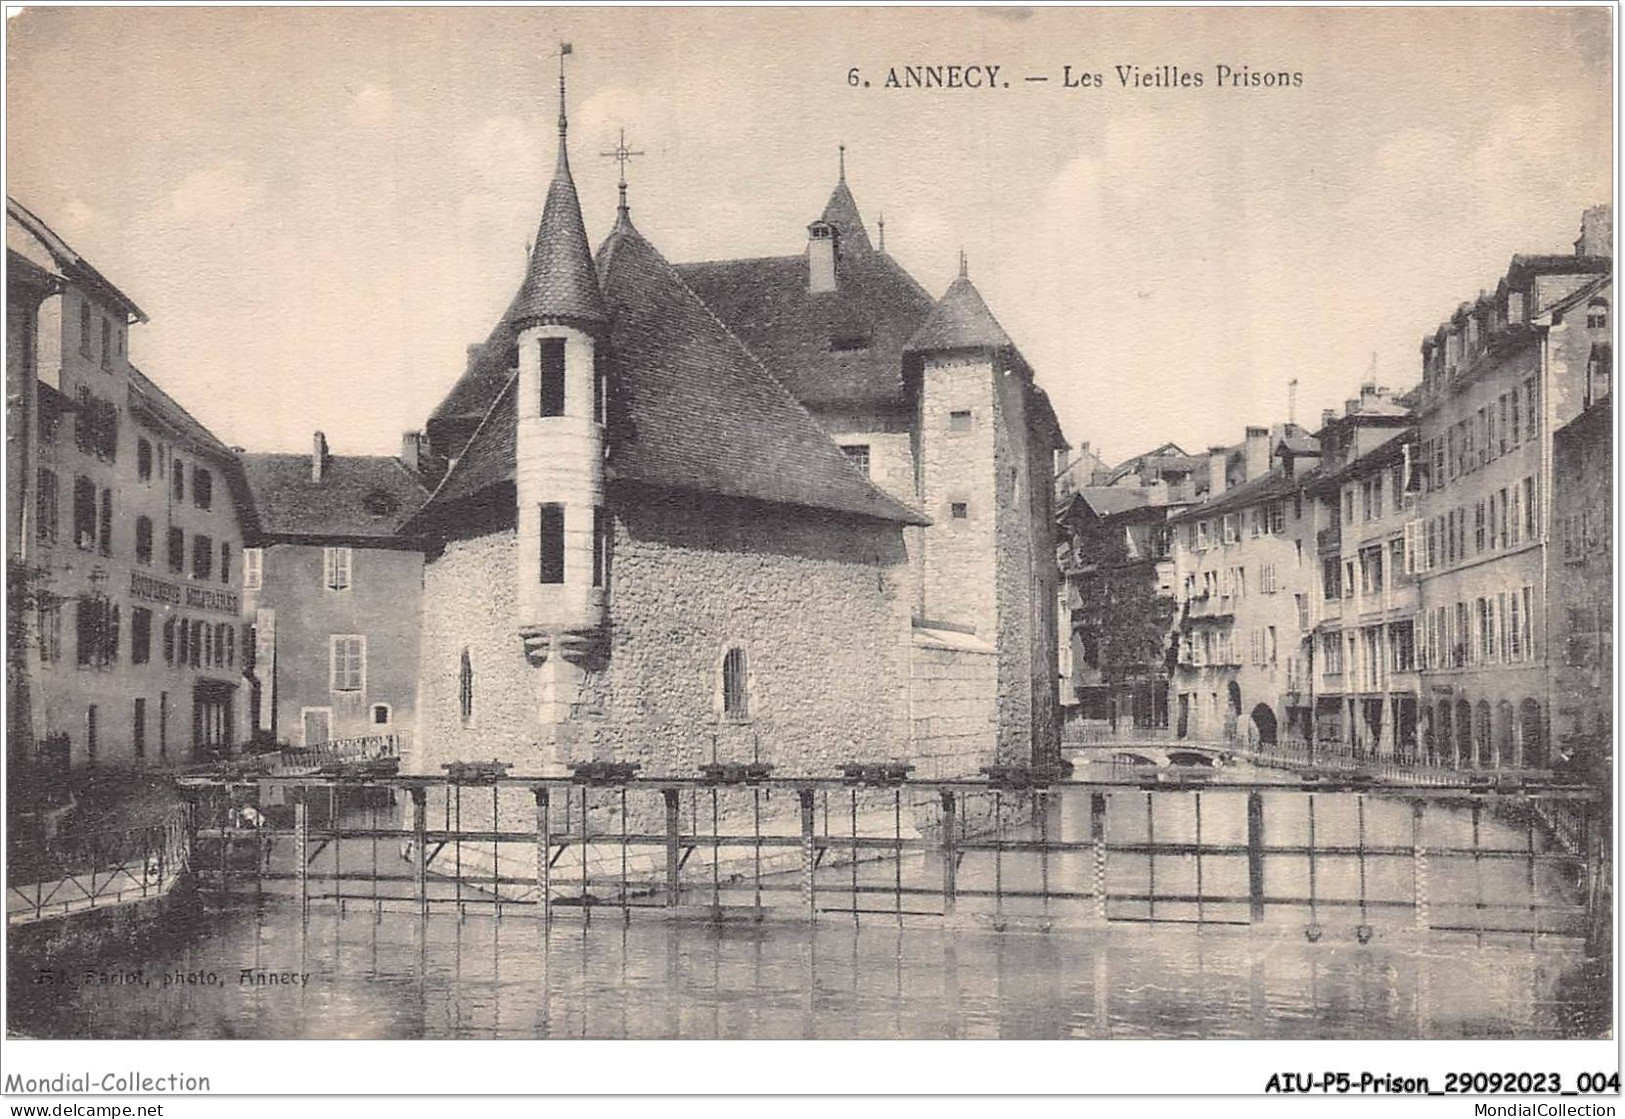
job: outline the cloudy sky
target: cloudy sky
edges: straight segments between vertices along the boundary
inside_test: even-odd
[[[338,452],[390,454],[441,398],[516,289],[552,166],[556,42],[571,39],[571,143],[589,234],[595,245],[614,218],[615,163],[597,156],[628,128],[634,218],[670,260],[796,253],[834,183],[837,144],[848,144],[848,180],[871,227],[883,211],[888,249],[934,293],[947,287],[963,246],[975,281],[1052,393],[1067,434],[1115,461],[1171,438],[1192,450],[1239,439],[1243,425],[1286,419],[1288,381],[1297,378],[1300,421],[1352,395],[1375,361],[1379,381],[1397,388],[1415,383],[1418,341],[1462,300],[1494,286],[1513,253],[1569,251],[1584,206],[1612,198],[1610,10],[1041,10],[223,9],[33,9],[9,21],[7,187],[125,290],[153,320],[131,332],[133,358],[226,440],[255,449],[304,449],[320,427]],[[884,90],[886,68],[918,63],[999,65],[1008,90]],[[1122,89],[1116,65],[1202,72],[1203,89]],[[1303,74],[1296,89],[1216,89],[1219,65]],[[1062,66],[1104,76],[1104,90],[1062,88]],[[852,66],[872,87],[847,85]]]

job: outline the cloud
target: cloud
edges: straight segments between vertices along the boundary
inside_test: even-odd
[[[383,123],[391,117],[393,110],[393,94],[389,88],[375,84],[369,83],[354,94],[346,108],[346,114],[351,123],[359,125],[371,125]]]
[[[178,222],[194,225],[206,225],[230,221],[255,208],[262,192],[240,163],[229,161],[189,172],[169,195],[166,208],[168,216]]]

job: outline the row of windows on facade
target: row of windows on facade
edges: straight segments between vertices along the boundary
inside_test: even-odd
[[[1235,633],[1229,629],[1221,632],[1207,631],[1183,634],[1181,638],[1180,663],[1192,667],[1242,665]],[[1279,651],[1276,626],[1268,626],[1251,629],[1248,634],[1248,663],[1257,666],[1276,664]]]
[[[1197,573],[1187,573],[1184,578],[1184,591],[1186,599],[1207,598],[1238,598],[1247,596],[1247,568],[1243,566],[1234,566],[1220,570],[1201,571],[1199,581]],[[1276,565],[1269,563],[1258,565],[1256,586],[1259,593],[1272,595],[1278,592],[1279,584]]]
[[[1609,539],[1611,535],[1606,526],[1607,509],[1597,510],[1584,509],[1574,514],[1567,514],[1562,517],[1560,526],[1562,536],[1564,561],[1571,563],[1584,563],[1592,555],[1598,552],[1600,546]]]
[[[138,479],[143,482],[150,482],[155,475],[160,478],[168,474],[172,497],[177,502],[185,501],[187,492],[187,464],[177,456],[168,453],[162,444],[155,445],[145,438],[139,438],[137,445],[137,467]],[[194,464],[191,468],[191,490],[193,503],[197,508],[207,510],[212,508],[213,474],[207,468]]]
[[[1365,626],[1356,631],[1343,631],[1320,634],[1319,641],[1322,674],[1329,678],[1339,678],[1345,673],[1345,664],[1362,666],[1363,672],[1359,678],[1346,682],[1348,690],[1374,689],[1384,684],[1383,669],[1393,672],[1409,672],[1417,669],[1414,619],[1406,619],[1379,625]],[[1345,643],[1347,650],[1347,663],[1344,654]]]
[[[749,672],[746,649],[733,645],[726,650],[721,662],[721,712],[724,718],[734,721],[744,721],[750,718]],[[465,726],[473,719],[475,712],[475,670],[470,649],[464,647],[460,655],[458,690],[460,716]],[[344,680],[364,679],[365,637],[333,637],[333,665],[334,691],[354,689],[339,689],[340,642],[359,642],[360,677],[345,675]],[[346,673],[350,672],[355,646],[348,646],[343,651]]]
[[[111,370],[115,347],[119,356],[123,356],[125,344],[125,331],[122,326],[116,329],[111,319],[104,315],[96,314],[91,301],[87,298],[81,300],[79,311],[79,350],[82,356],[97,361],[97,355],[93,343],[95,335],[95,320],[100,320],[100,345],[99,361],[102,368]]]
[[[108,462],[117,462],[119,418],[117,406],[92,395],[87,387],[80,386],[76,408],[75,437],[78,450]],[[140,437],[137,441],[137,479],[143,482],[168,476],[173,498],[177,503],[186,500],[188,470],[186,462],[170,452],[165,444]],[[209,469],[193,463],[190,468],[192,503],[200,510],[212,509],[213,475]],[[44,442],[55,442],[55,424],[42,421],[41,436]]]
[[[1245,532],[1253,538],[1284,534],[1286,530],[1286,504],[1284,500],[1269,503],[1236,513],[1225,514],[1217,520],[1202,520],[1186,525],[1186,543],[1191,550],[1202,551],[1219,544],[1228,545],[1239,543]],[[1302,514],[1301,496],[1294,495],[1294,520],[1300,519]]]
[[[1343,489],[1343,524],[1354,524],[1358,515],[1363,522],[1377,521],[1384,517],[1385,491],[1389,496],[1388,507],[1395,513],[1401,512],[1404,504],[1403,499],[1408,490],[1404,465],[1400,464],[1385,472],[1378,473],[1357,483],[1350,483]]]
[[[1420,667],[1431,670],[1526,663],[1536,658],[1532,585],[1527,585],[1448,606],[1438,606],[1423,612]]]
[[[1516,449],[1525,442],[1535,440],[1541,428],[1538,377],[1525,379],[1521,390],[1515,385],[1495,401],[1479,408],[1475,414],[1450,425],[1443,433],[1423,440],[1421,444],[1421,460],[1427,466],[1428,492],[1436,492],[1457,479],[1472,473]]]
[[[109,488],[101,489],[99,504],[96,487],[90,479],[81,476],[75,479],[73,501],[74,542],[79,549],[110,557],[114,555],[113,530],[113,494]],[[58,480],[54,472],[42,468],[37,475],[35,533],[39,542],[55,544],[59,537],[59,503]],[[199,533],[192,540],[191,577],[200,580],[213,578],[215,569],[215,549],[212,537]],[[151,566],[154,556],[154,526],[151,518],[143,515],[135,519],[134,557],[137,563]],[[167,531],[167,568],[178,575],[186,570],[186,543],[183,529],[172,527]],[[231,547],[228,541],[219,545],[219,579],[228,584],[231,578]]]
[[[1406,537],[1397,537],[1385,543],[1361,548],[1355,557],[1345,560],[1335,556],[1325,558],[1322,562],[1323,594],[1327,601],[1354,597],[1357,593],[1368,596],[1381,594],[1386,586],[1398,586],[1410,581],[1417,573],[1406,550]]]
[[[1407,553],[1412,571],[1423,573],[1471,560],[1483,555],[1537,541],[1540,503],[1538,475],[1531,475],[1509,487],[1504,487],[1479,499],[1470,507],[1464,506],[1426,520],[1412,522],[1406,526]]]
[[[148,701],[146,697],[135,697],[132,702],[130,736],[135,757],[138,761],[146,757],[148,740]],[[159,692],[156,733],[158,758],[164,759],[168,756],[171,716],[171,705],[168,692]],[[101,708],[99,704],[89,704],[86,709],[85,728],[85,740],[87,759],[93,762],[99,753],[102,730],[101,723]]]
[[[168,617],[161,628],[163,663],[174,667],[229,668],[237,666],[237,625]],[[80,667],[105,668],[117,665],[120,656],[122,621],[121,605],[99,596],[86,596],[75,600],[75,661]],[[53,663],[62,658],[62,599],[43,600],[36,609],[39,651],[42,662]],[[153,614],[149,608],[137,607],[130,610],[130,662],[134,665],[149,664],[152,656]],[[246,626],[242,637],[245,665],[251,658],[251,639]]]

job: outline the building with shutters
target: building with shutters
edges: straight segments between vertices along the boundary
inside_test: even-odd
[[[7,200],[8,314],[8,564],[14,589],[27,572],[29,609],[14,618],[10,742],[15,757],[50,767],[174,767],[229,752],[247,732],[250,658],[242,599],[242,545],[256,527],[240,466],[232,452],[132,363],[128,349],[129,328],[148,320],[135,304],[28,209]]]
[[[255,453],[240,456],[262,527],[253,547],[245,553],[244,589],[247,610],[254,623],[256,662],[252,726],[265,741],[301,750],[335,741],[377,736],[407,737],[416,722],[423,557],[418,540],[397,530],[428,498],[419,436],[407,433],[400,456],[331,455],[324,434],[316,432],[310,455]]]
[[[1610,361],[1612,210],[1600,206],[1586,212],[1574,255],[1516,256],[1496,290],[1462,305],[1422,343],[1423,380],[1416,408],[1422,484],[1417,521],[1420,610],[1418,636],[1425,701],[1422,720],[1425,749],[1456,764],[1478,767],[1546,767],[1555,762],[1550,688],[1552,620],[1547,609],[1555,572],[1563,571],[1553,500],[1554,434],[1585,412],[1588,393]]]

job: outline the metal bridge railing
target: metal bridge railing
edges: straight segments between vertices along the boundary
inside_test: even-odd
[[[258,794],[255,784],[196,777],[182,782],[196,801],[197,870],[204,888],[222,893],[286,893],[307,907],[315,900],[418,912],[529,909],[545,922],[564,914],[698,913],[713,919],[944,919],[1049,925],[1159,922],[1292,927],[1317,940],[1332,923],[1363,941],[1403,930],[1530,936],[1606,936],[1606,850],[1593,840],[1574,848],[1554,838],[1544,818],[1556,805],[1584,835],[1596,835],[1603,803],[1592,790],[1537,782],[1386,784],[1356,773],[1285,784],[1224,780],[1207,771],[1126,773],[1121,781],[1053,782],[1002,771],[998,780],[926,781],[904,778],[748,778],[742,773],[705,777],[580,778],[477,776],[464,784],[428,777],[303,779],[286,785],[292,818],[244,827],[242,807]],[[359,794],[392,789],[398,808]]]
[[[39,843],[15,842],[9,845],[6,881],[6,913],[8,924],[17,925],[128,904],[164,895],[177,885],[189,868],[192,833],[189,810],[178,806],[159,822],[93,832]]]

